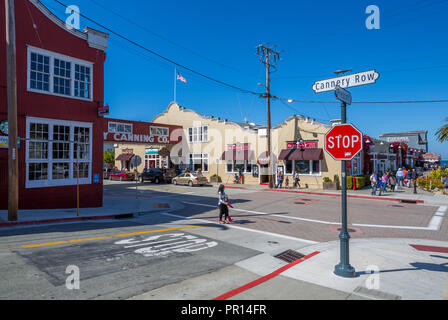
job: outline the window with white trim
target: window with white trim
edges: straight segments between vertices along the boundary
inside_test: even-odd
[[[91,183],[91,166],[92,162],[91,151],[91,140],[92,124],[51,119],[33,118],[29,117],[27,120],[27,127],[26,131],[28,142],[26,146],[26,188],[45,187],[67,185],[76,185],[78,173],[79,175],[79,184],[87,184]]]
[[[93,70],[93,63],[53,52],[30,46],[28,46],[28,91],[51,94],[59,96],[77,98],[85,100],[92,100],[93,90],[92,86]]]
[[[251,160],[226,160],[226,173],[238,173],[241,168],[243,173],[251,173],[253,165]]]
[[[165,127],[162,127],[150,126],[150,135],[153,136],[164,136],[168,137],[169,135],[169,128]]]
[[[108,132],[117,133],[132,133],[133,131],[133,129],[132,124],[124,123],[112,122],[108,122]]]
[[[321,175],[321,161],[319,160],[283,160],[286,175],[293,175],[297,172],[301,175],[310,175],[317,176]]]
[[[209,162],[209,157],[208,153],[191,153],[189,157],[191,169],[196,172],[199,168],[200,169],[204,172],[208,172]]]
[[[204,142],[208,142],[208,127],[209,126],[206,125],[202,126],[188,127],[188,138],[189,143],[195,143],[199,142],[203,143]]]

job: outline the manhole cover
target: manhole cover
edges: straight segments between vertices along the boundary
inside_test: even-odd
[[[305,202],[294,202],[294,204],[305,204]]]
[[[275,256],[275,257],[284,261],[290,263],[297,260],[303,257],[304,257],[304,255],[300,253],[293,250],[288,250],[286,251],[281,253]]]
[[[390,205],[393,207],[403,207],[405,206],[399,205]]]
[[[347,227],[347,231],[350,232],[356,232],[356,230],[348,228]],[[336,229],[339,231],[341,231],[341,228]]]
[[[300,199],[303,201],[312,201],[312,199]]]

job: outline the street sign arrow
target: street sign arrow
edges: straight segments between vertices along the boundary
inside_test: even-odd
[[[367,71],[346,75],[338,77],[321,80],[315,82],[312,87],[315,93],[319,93],[324,92],[331,91],[335,90],[337,86],[343,88],[347,88],[366,85],[375,83],[379,77],[379,73],[376,72],[376,70],[371,70]]]
[[[335,94],[336,98],[342,102],[347,103],[345,104],[350,105],[352,101],[351,93],[348,91],[338,86],[337,86],[335,90]]]

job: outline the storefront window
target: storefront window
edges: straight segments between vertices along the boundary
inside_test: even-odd
[[[243,173],[251,173],[252,171],[253,164],[248,160],[227,160],[226,168],[226,172],[229,173],[239,173],[240,168],[241,168]]]
[[[190,154],[190,166],[193,171],[198,171],[196,170],[200,169],[204,172],[208,172],[209,168],[208,167],[209,160],[208,162],[208,153],[194,153]]]
[[[291,160],[284,160],[285,170],[285,174],[292,174],[293,172],[293,161]]]
[[[308,160],[301,160],[295,162],[295,171],[299,173],[300,174],[309,174],[310,172],[310,161]]]
[[[312,174],[320,174],[320,161],[311,161],[312,163]]]
[[[79,176],[81,184],[91,183],[91,164],[92,160],[91,151],[91,124],[72,123],[68,121],[48,119],[32,118],[27,118],[27,137],[29,141],[26,152],[26,167],[27,175],[26,188],[55,186],[62,185],[73,185],[77,183],[77,161],[79,164]]]

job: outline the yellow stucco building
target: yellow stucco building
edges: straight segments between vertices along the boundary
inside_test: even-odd
[[[173,102],[168,107],[165,111],[154,118],[152,122],[161,124],[182,126],[183,130],[182,142],[172,150],[172,159],[178,157],[178,164],[191,170],[200,170],[209,179],[214,175],[220,176],[222,183],[234,183],[236,173],[242,172],[244,184],[259,184],[268,182],[267,132],[266,126],[258,125],[248,122],[238,122],[199,114],[193,110],[184,108]],[[304,188],[321,189],[323,185],[323,177],[329,177],[332,181],[335,175],[341,176],[340,162],[332,159],[324,150],[324,136],[331,126],[300,115],[294,115],[277,125],[271,128],[271,138],[272,172],[276,183],[276,174],[280,169],[284,174],[284,184],[287,177],[291,188],[294,174],[298,171],[300,179],[300,186]]]

